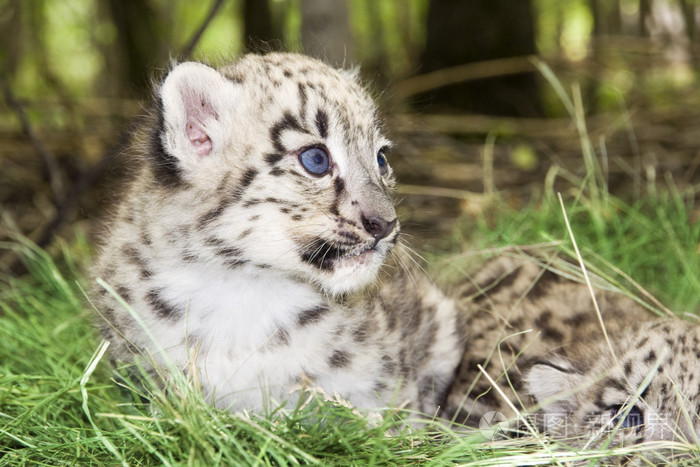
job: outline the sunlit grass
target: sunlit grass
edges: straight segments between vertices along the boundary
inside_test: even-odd
[[[3,289],[0,302],[0,464],[11,465],[28,464],[217,465],[288,465],[311,464],[327,465],[406,464],[454,460],[469,461],[484,456],[474,436],[458,437],[446,430],[437,439],[431,431],[408,432],[402,418],[390,415],[368,417],[343,404],[311,393],[300,407],[283,408],[267,416],[221,411],[209,405],[197,390],[181,377],[175,377],[164,390],[148,382],[132,383],[126,372],[112,367],[102,352],[106,344],[100,340],[71,264],[85,263],[87,257],[75,258],[72,253],[83,248],[65,248],[66,257],[55,263],[48,254],[19,238],[17,243],[3,244],[21,254],[30,273],[26,278],[14,279]]]
[[[17,251],[30,273],[20,278],[6,277],[7,285],[0,290],[0,464],[81,465],[388,465],[523,465],[570,464],[615,456],[635,455],[644,459],[657,449],[690,454],[691,463],[700,460],[697,445],[678,443],[645,444],[599,451],[571,451],[544,438],[526,437],[493,441],[484,438],[478,430],[449,428],[438,422],[417,430],[407,430],[405,420],[417,414],[362,414],[338,400],[311,392],[299,407],[285,407],[267,415],[225,412],[212,407],[184,377],[173,377],[165,389],[147,381],[132,382],[126,370],[113,367],[104,354],[105,347],[93,324],[93,314],[79,284],[85,286],[86,274],[80,268],[89,262],[89,248],[81,238],[53,257],[20,237],[0,247]],[[628,203],[609,194],[582,121],[578,123],[588,176],[563,196],[568,221],[585,262],[623,282],[631,293],[652,293],[674,312],[694,312],[700,304],[700,223],[692,221],[694,193],[679,193],[669,180],[666,190],[649,190],[649,194]],[[465,218],[455,237],[456,248],[468,251],[475,266],[479,259],[470,252],[541,243],[555,244],[565,252],[571,252],[573,245],[560,204],[549,183],[545,183],[544,196],[525,209],[513,209],[495,192],[493,204],[476,216]],[[574,120],[582,118],[574,98],[568,106]]]
[[[315,395],[302,407],[287,407],[267,416],[225,412],[211,407],[186,380],[175,378],[164,391],[153,384],[131,383],[125,371],[114,369],[104,356],[90,364],[103,345],[93,325],[92,314],[76,280],[81,278],[80,266],[88,262],[84,241],[65,248],[58,260],[21,239],[1,246],[19,251],[30,274],[10,281],[0,295],[0,463],[4,464],[243,465],[288,465],[311,464],[334,465],[385,465],[466,463],[473,465],[530,465],[573,462],[654,448],[647,445],[600,452],[573,452],[529,438],[487,441],[475,430],[454,431],[444,426],[408,431],[402,415],[367,416],[341,404]],[[659,195],[630,206],[612,197],[594,217],[589,203],[568,201],[567,213],[585,260],[617,266],[667,301],[676,310],[694,310],[700,295],[697,252],[698,227],[689,222],[690,204],[676,195]],[[561,208],[546,201],[537,207],[516,212],[504,206],[468,227],[483,248],[554,241],[569,249]],[[667,443],[677,451],[697,455],[695,446]]]
[[[638,292],[641,288],[658,298],[668,308],[678,313],[689,312],[694,313],[700,310],[700,223],[695,202],[698,192],[691,186],[680,190],[672,178],[645,180],[646,194],[632,193],[624,199],[612,195],[607,184],[604,167],[606,157],[604,141],[597,145],[593,144],[588,133],[580,97],[580,89],[575,85],[569,94],[546,64],[537,62],[538,67],[566,108],[579,136],[581,151],[581,166],[585,169],[583,177],[565,174],[570,186],[563,194],[567,218],[586,262],[620,279],[633,279],[625,284]],[[562,178],[562,168],[553,166],[545,178],[542,189],[528,206],[513,208],[497,195],[489,205],[476,214],[472,213],[462,219],[454,237],[454,250],[467,249],[470,253],[502,247],[548,243],[556,244],[571,256],[573,252],[572,239],[566,228],[566,221],[554,187],[556,178]],[[635,174],[636,180],[644,180],[643,174]]]

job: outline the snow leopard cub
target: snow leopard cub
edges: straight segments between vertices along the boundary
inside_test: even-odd
[[[610,289],[602,280],[596,281],[595,295],[608,336],[606,341],[588,289],[580,280],[578,267],[548,256],[504,255],[481,265],[456,293],[463,298],[463,329],[468,343],[446,401],[446,416],[473,425],[482,425],[500,412],[507,418],[516,417],[503,396],[521,411],[540,403],[541,408],[532,414],[531,424],[548,433],[578,446],[598,446],[610,440],[614,445],[673,439],[694,442],[700,437],[700,325],[679,319],[658,317],[631,299]],[[503,392],[502,397],[476,366],[480,364]]]
[[[456,330],[456,306],[423,276],[398,258],[400,225],[393,205],[394,178],[386,154],[391,144],[383,135],[375,106],[353,73],[332,68],[316,60],[296,54],[248,55],[218,70],[197,62],[180,63],[169,72],[157,91],[154,111],[140,126],[129,152],[134,155],[135,177],[121,199],[94,268],[94,276],[101,277],[134,309],[138,321],[104,289],[95,294],[115,360],[151,362],[162,372],[168,360],[194,378],[214,405],[230,409],[260,410],[293,398],[294,389],[304,383],[341,395],[358,407],[373,408],[409,401],[412,408],[428,413],[435,412],[462,353]],[[389,274],[379,273],[384,264]]]

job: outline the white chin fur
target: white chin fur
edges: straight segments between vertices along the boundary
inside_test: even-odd
[[[386,254],[374,251],[364,253],[358,257],[349,257],[335,263],[333,272],[322,274],[319,281],[324,291],[333,295],[339,295],[355,291],[365,286],[374,281],[381,266],[385,258]]]

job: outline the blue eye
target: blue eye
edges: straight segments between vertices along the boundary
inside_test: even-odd
[[[622,428],[634,428],[644,424],[644,416],[642,411],[636,406],[632,406],[622,422]],[[610,413],[612,417],[612,423],[617,424],[625,411],[625,407],[622,405],[614,405],[609,407]]]
[[[324,149],[317,147],[313,147],[304,151],[299,155],[299,159],[303,167],[312,175],[322,175],[328,172],[330,165],[329,157],[327,153]]]
[[[380,170],[380,174],[382,175],[386,175],[388,171],[388,164],[384,151],[384,149],[382,149],[378,152],[377,157],[377,162]]]

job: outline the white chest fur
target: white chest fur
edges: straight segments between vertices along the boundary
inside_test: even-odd
[[[190,373],[194,370],[206,394],[220,408],[264,409],[269,399],[273,408],[281,401],[290,398],[289,394],[305,376],[311,377],[327,391],[341,390],[359,405],[373,404],[372,380],[376,374],[374,365],[335,370],[328,365],[328,356],[343,342],[336,332],[353,319],[339,305],[330,303],[309,285],[294,281],[278,273],[245,267],[234,271],[220,270],[212,271],[211,267],[191,266],[177,269],[167,277],[168,284],[163,293],[168,302],[187,304],[184,318],[172,323],[152,322],[158,328],[154,334],[167,359]],[[305,326],[299,321],[305,312],[319,310],[312,326]],[[375,359],[377,350],[370,344],[364,353],[367,360]]]

